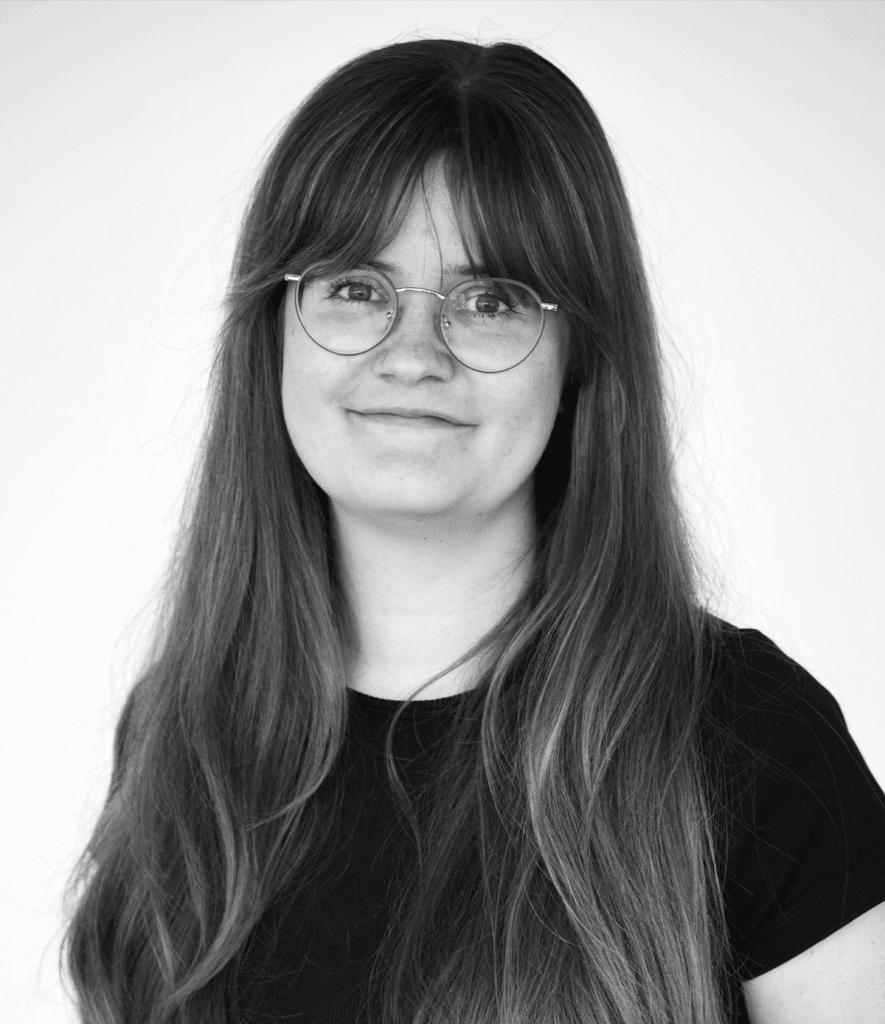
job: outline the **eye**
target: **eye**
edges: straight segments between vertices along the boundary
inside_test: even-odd
[[[471,298],[475,303],[475,311],[479,313],[495,314],[503,312],[504,308],[512,308],[500,297],[489,292],[485,292]]]
[[[482,282],[477,285],[471,286],[466,286],[460,297],[459,306],[470,314],[480,316],[503,316],[515,312],[520,312],[524,304],[515,290],[508,289],[504,284],[486,282]]]
[[[372,291],[377,292],[380,301],[390,301],[385,293],[380,290],[378,282],[368,278],[362,278],[354,276],[347,276],[327,282],[327,297],[342,303],[359,303],[371,301]],[[337,293],[344,288],[348,289],[348,294],[344,297]]]

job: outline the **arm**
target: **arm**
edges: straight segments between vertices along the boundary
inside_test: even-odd
[[[885,902],[882,902],[798,956],[770,971],[744,983],[743,991],[751,1024],[885,1024]]]

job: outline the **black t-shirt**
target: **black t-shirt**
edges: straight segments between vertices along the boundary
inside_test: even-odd
[[[727,640],[716,667],[715,716],[727,716],[742,741],[725,759],[733,818],[723,882],[730,941],[739,966],[733,982],[737,1011],[735,1024],[748,1021],[740,984],[783,964],[885,900],[885,796],[850,735],[839,704],[829,691],[759,631],[727,625]],[[360,1024],[359,1003],[387,922],[388,887],[399,869],[401,846],[408,838],[395,824],[396,810],[382,758],[385,729],[399,703],[348,690],[350,708],[347,777],[339,816],[347,834],[338,856],[330,856],[309,896],[272,906],[252,934],[231,997],[244,1024]],[[459,697],[413,702],[398,722],[393,749],[404,785],[428,769],[424,760]]]

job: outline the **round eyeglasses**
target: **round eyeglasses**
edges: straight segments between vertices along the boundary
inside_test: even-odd
[[[394,327],[399,309],[398,293],[406,291],[426,292],[443,301],[438,315],[443,339],[454,357],[464,365],[479,372],[498,373],[515,367],[531,354],[543,334],[546,310],[557,311],[557,304],[543,303],[532,288],[511,279],[481,278],[461,282],[444,295],[430,289],[414,287],[396,288],[383,272],[364,266],[338,271],[316,263],[299,275],[286,273],[284,280],[297,283],[294,292],[296,312],[306,333],[319,346],[338,355],[362,354],[379,345]]]

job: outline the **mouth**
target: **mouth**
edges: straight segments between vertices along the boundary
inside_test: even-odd
[[[454,423],[435,416],[408,416],[386,413],[361,413],[350,411],[352,415],[365,422],[388,428],[400,430],[405,429],[443,429],[456,430],[465,429],[470,425]]]

